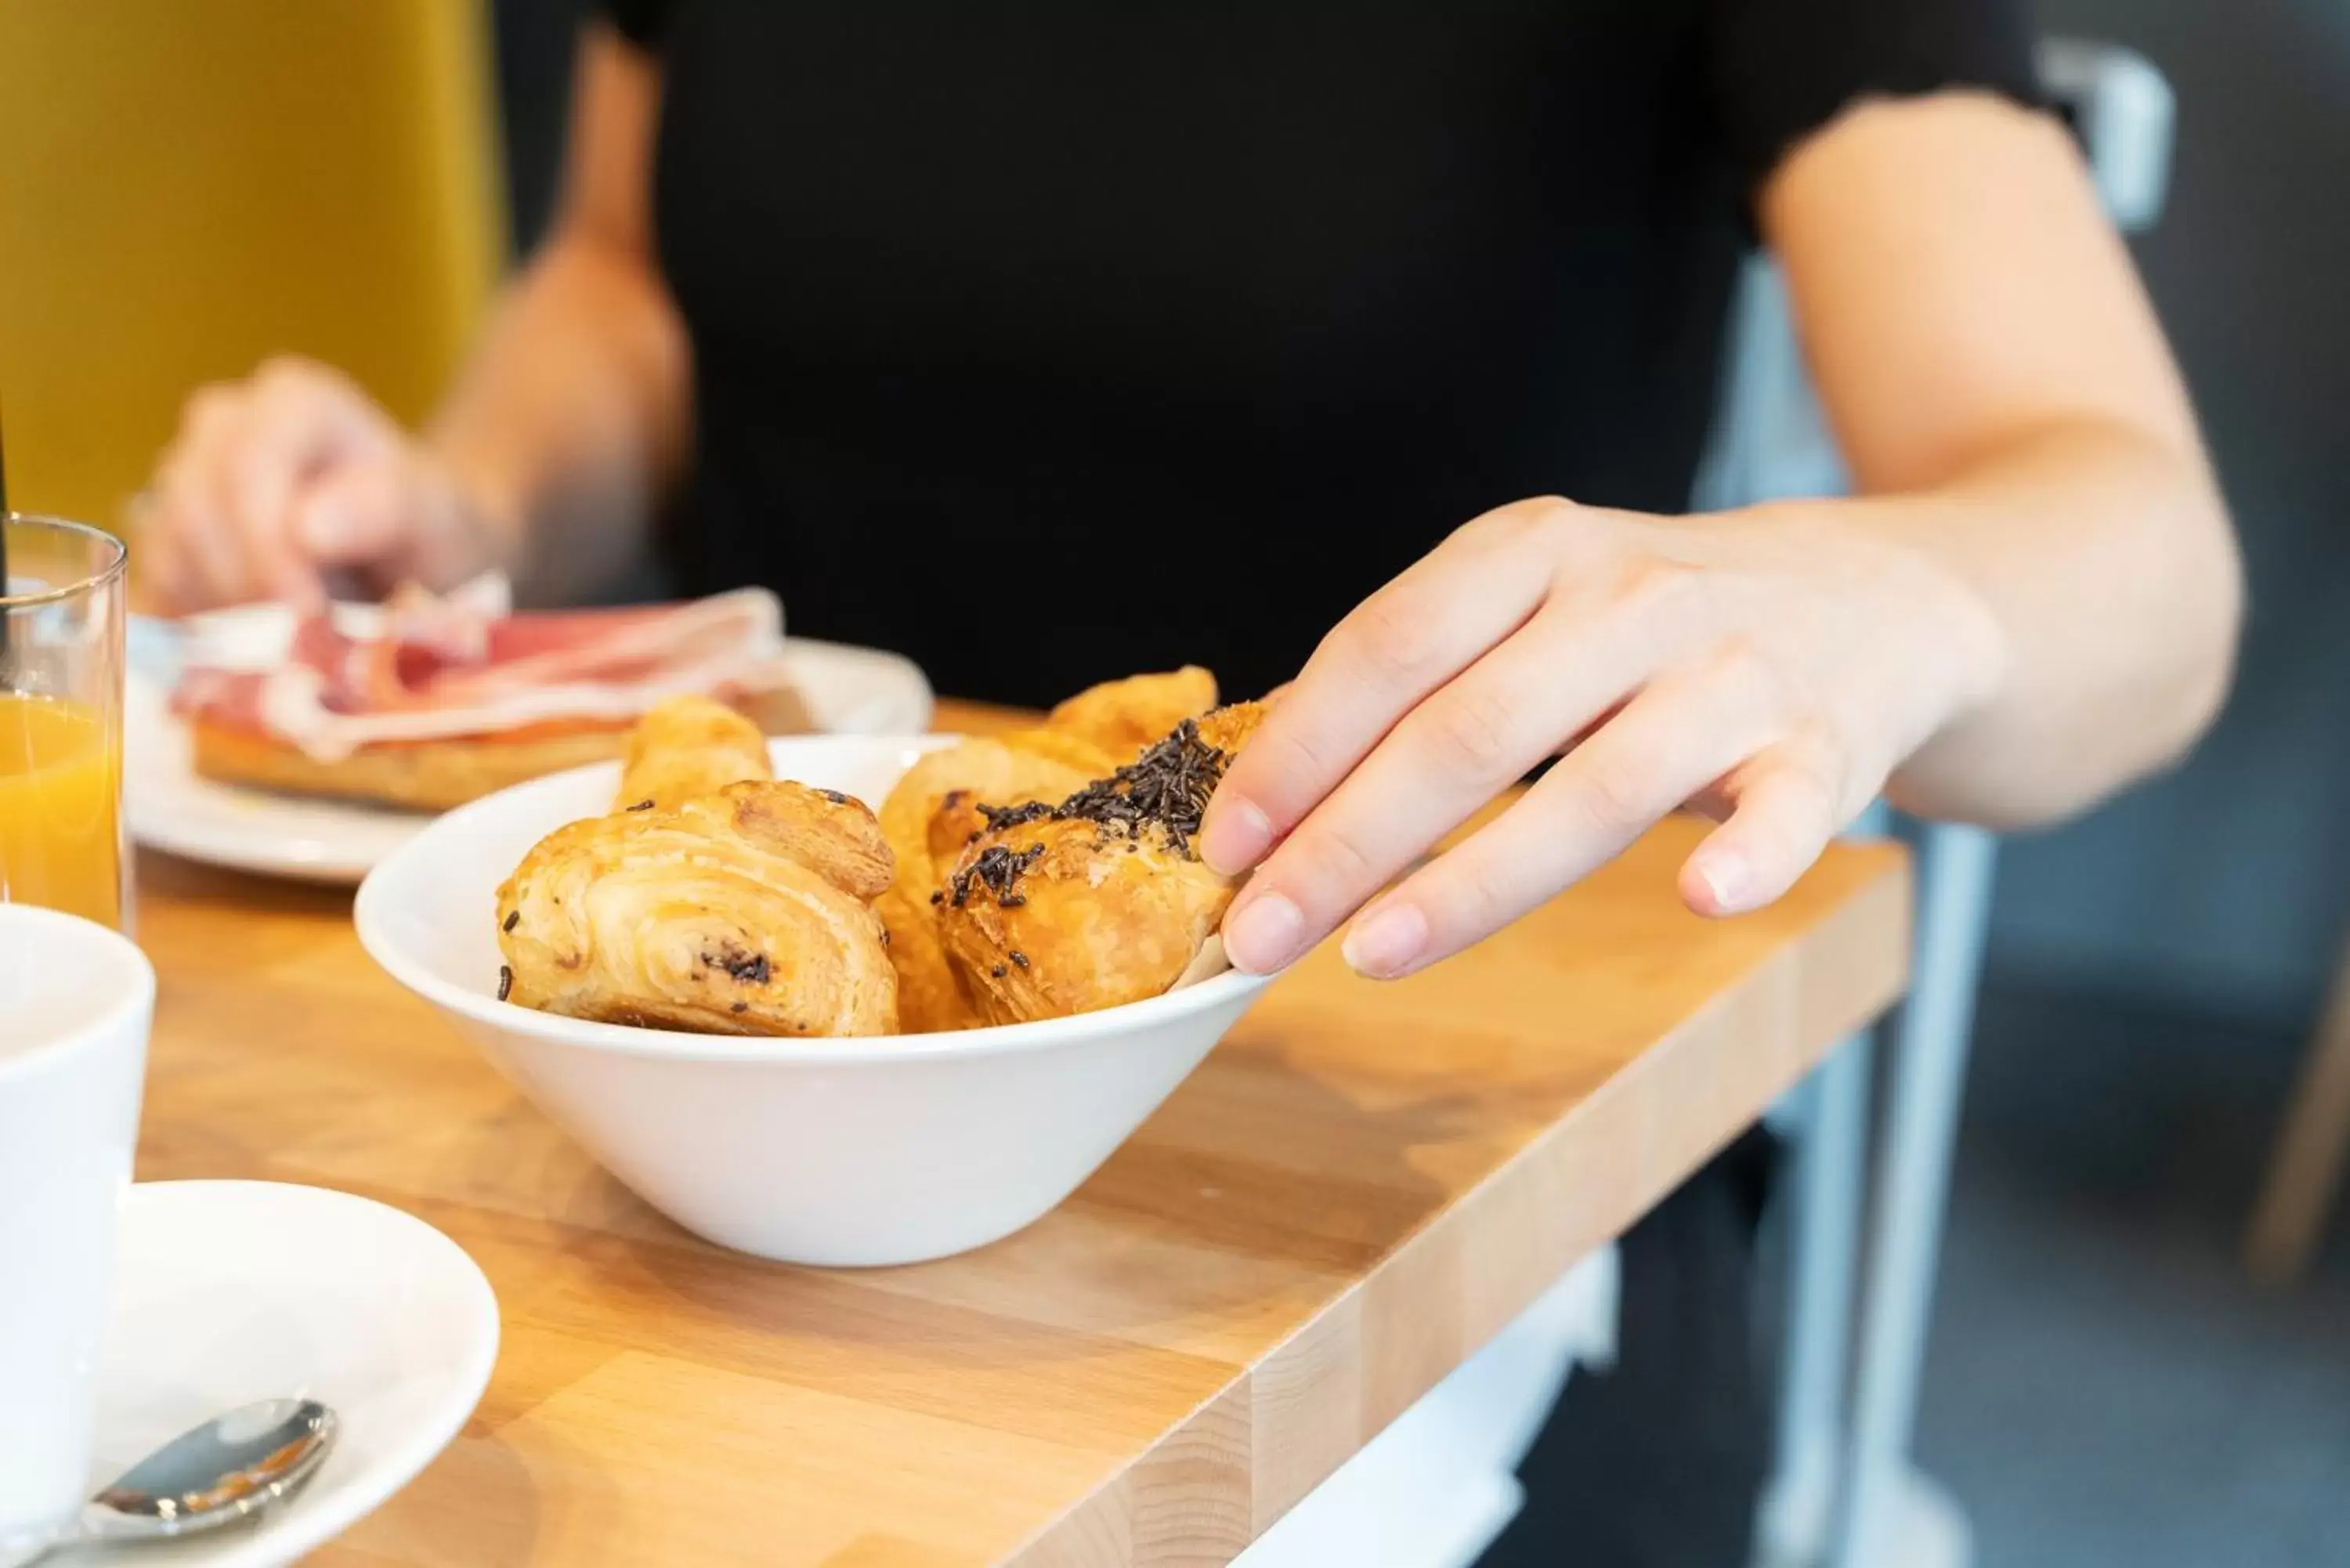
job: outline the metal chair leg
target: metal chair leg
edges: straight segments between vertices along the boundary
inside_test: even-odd
[[[1862,1032],[1842,1042],[1805,1085],[1804,1116],[1794,1145],[1786,1341],[1782,1369],[1774,1472],[1758,1509],[1756,1568],[1813,1568],[1826,1558],[1844,1459],[1854,1291],[1865,1197],[1872,1032]]]
[[[1996,838],[1979,828],[1935,824],[1923,829],[1920,850],[1918,952],[1911,995],[1897,1031],[1865,1293],[1846,1492],[1839,1507],[1835,1568],[1877,1568],[1892,1559],[1889,1542],[1904,1478],[1916,1407],[1996,856]]]

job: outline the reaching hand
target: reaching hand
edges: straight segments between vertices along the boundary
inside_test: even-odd
[[[1735,914],[1777,898],[1917,748],[1997,691],[2005,660],[2003,632],[1971,588],[1930,556],[1870,531],[1847,503],[1779,506],[1704,519],[1663,519],[1542,499],[1509,505],[1474,520],[1367,601],[1334,629],[1221,784],[1202,832],[1202,855],[1220,871],[1256,870],[1222,924],[1228,952],[1242,969],[1277,969],[1325,937],[1481,807],[1548,756],[1563,759],[1495,820],[1412,875],[1356,919],[1345,945],[1347,961],[1367,975],[1399,976],[1468,947],[1581,878],[1684,803],[1722,821],[1682,869],[1682,897],[1701,914]]]
[[[498,553],[495,534],[443,463],[338,372],[310,361],[281,358],[243,382],[207,387],[193,395],[134,520],[141,582],[165,609],[176,613],[273,597],[309,607],[323,600],[329,574],[346,574],[380,591],[409,577],[443,587],[494,563]]]

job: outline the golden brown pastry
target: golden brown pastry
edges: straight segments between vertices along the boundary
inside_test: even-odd
[[[1183,722],[1135,762],[1058,803],[1004,812],[962,850],[952,867],[937,913],[941,947],[980,1017],[987,1023],[1011,1023],[1083,1012],[1161,994],[1185,971],[1218,927],[1236,885],[1200,863],[1192,841],[1205,805],[1230,757],[1251,736],[1264,710],[1250,702]]]
[[[1220,779],[1222,766],[1240,753],[1268,714],[1273,704],[1270,700],[1251,700],[1226,705],[1201,716],[1196,726],[1200,742],[1223,754],[1216,769]]]
[[[954,873],[939,920],[941,945],[983,1023],[1006,1023],[1085,1012],[1159,995],[1170,986],[1217,928],[1234,886],[1174,846],[1166,830],[1154,825],[1128,833],[1081,818],[1047,818],[991,835],[971,848]]]
[[[897,985],[883,924],[868,902],[890,886],[893,859],[870,811],[847,796],[788,782],[745,782],[674,804],[574,823],[543,838],[498,891],[497,914],[505,998],[526,1007],[605,1022],[718,1033],[784,1035],[867,1035],[894,1033],[898,1024]]]
[[[729,706],[701,695],[669,698],[645,713],[629,733],[614,809],[642,809],[644,803],[666,806],[739,783],[769,780],[774,776],[765,735],[756,723]]]
[[[1171,672],[1139,675],[1094,686],[1055,706],[1046,721],[1049,729],[1082,737],[1111,754],[1114,763],[1122,763],[1169,734],[1182,719],[1198,717],[1215,706],[1218,693],[1215,677],[1202,667],[1188,666]]]
[[[949,810],[976,814],[976,805],[1062,799],[1108,770],[1106,755],[1082,739],[1032,730],[1006,736],[972,738],[924,755],[899,779],[881,805],[880,827],[896,858],[896,877],[876,906],[890,934],[890,957],[898,971],[900,1021],[908,1033],[965,1028],[976,1021],[962,989],[950,971],[938,938],[931,895],[941,889],[944,867],[931,849],[933,821]],[[950,842],[956,845],[972,830],[966,826]]]
[[[894,885],[877,898],[873,907],[889,939],[887,950],[895,974],[900,1032],[907,1033],[943,1033],[971,1027],[977,1022],[966,995],[949,967],[939,939],[935,912],[925,895],[914,897]]]

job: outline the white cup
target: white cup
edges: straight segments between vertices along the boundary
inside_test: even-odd
[[[130,940],[91,921],[29,906],[0,904],[0,1563],[5,1563],[78,1514],[88,1477],[97,1366],[111,1282],[117,1209],[130,1179],[155,983],[151,965]]]

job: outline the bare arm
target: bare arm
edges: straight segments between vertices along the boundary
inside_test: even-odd
[[[2172,759],[2207,725],[2227,685],[2242,594],[2232,535],[2160,332],[2064,133],[2047,119],[1983,95],[1953,94],[1853,109],[1796,148],[1763,192],[1764,226],[1787,265],[1805,348],[1864,497],[1782,504],[1703,518],[1651,517],[1535,497],[1476,518],[1336,627],[1222,782],[1202,830],[1203,857],[1225,871],[1255,870],[1224,920],[1226,949],[1243,969],[1277,968],[1363,907],[1346,939],[1348,961],[1374,976],[1405,974],[1482,938],[1606,861],[1665,813],[1686,803],[1722,821],[1682,869],[1682,895],[1701,913],[1731,914],[1774,899],[1881,790],[1918,811],[2006,825],[2049,821]],[[1540,759],[1565,752],[1557,764],[1498,818],[1421,869],[1411,862]]]
[[[611,582],[641,554],[657,499],[682,466],[690,425],[687,339],[657,271],[649,213],[650,153],[660,85],[659,67],[605,26],[583,33],[563,194],[551,234],[502,296],[465,370],[423,436],[405,432],[340,372],[303,359],[275,359],[244,381],[205,388],[191,399],[179,435],[159,463],[140,535],[143,582],[164,608],[186,610],[269,597],[315,604],[338,576],[380,591],[410,578],[444,587],[491,566],[508,568],[527,597],[574,598]]]
[[[691,433],[689,355],[685,334],[656,268],[650,212],[650,159],[660,85],[658,67],[604,26],[586,34],[577,77],[564,188],[552,233],[503,296],[470,362],[426,435],[495,529],[493,546],[536,598],[567,598],[611,578],[639,558],[654,506],[682,467]]]
[[[2120,242],[2101,217],[2086,174],[2060,126],[2000,99],[1959,94],[1855,109],[1795,151],[1764,193],[1766,233],[1783,261],[1815,382],[1862,492],[1852,514],[1944,561],[1981,595],[2005,633],[2000,680],[1991,699],[1938,735],[1893,776],[1894,797],[1919,812],[2012,826],[2059,816],[2173,757],[2208,723],[2227,687],[2242,596],[2234,540],[2177,371]]]

